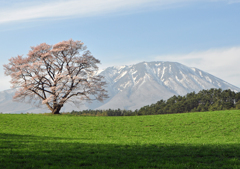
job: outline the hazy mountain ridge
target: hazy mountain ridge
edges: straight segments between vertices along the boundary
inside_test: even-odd
[[[125,109],[129,109],[133,110],[141,108],[143,106],[154,103],[162,99],[167,99],[174,95],[184,95],[195,90],[197,92],[203,89],[217,88],[230,89],[236,92],[240,92],[240,88],[232,85],[214,76],[196,68],[190,68],[179,63],[175,62],[159,62],[143,62],[128,66],[116,66],[110,67],[98,73],[106,78],[105,79],[108,84],[106,88],[110,97],[103,103],[97,102],[96,101],[91,104],[85,103],[78,108],[73,105],[68,103],[63,107],[62,111],[67,111],[89,109],[118,109],[116,108]],[[0,92],[0,105],[1,109],[0,112],[7,113],[11,113],[32,112],[36,113],[43,112],[50,112],[47,108],[43,109],[35,108],[28,104],[13,102],[10,100],[14,93],[13,89]]]

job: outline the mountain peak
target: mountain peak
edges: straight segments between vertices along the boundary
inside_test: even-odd
[[[161,99],[167,99],[174,95],[184,95],[188,93],[193,91],[197,92],[201,90],[206,89],[215,88],[230,89],[236,92],[240,91],[238,87],[232,85],[214,76],[199,69],[195,68],[191,68],[177,62],[151,61],[153,62],[141,62],[130,66],[110,67],[106,69],[106,71],[101,72],[108,84],[108,90],[110,95],[110,99],[108,99],[104,105],[100,106],[101,109],[116,108],[135,109],[145,105],[154,103]]]

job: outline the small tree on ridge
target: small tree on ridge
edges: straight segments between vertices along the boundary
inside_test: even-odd
[[[53,114],[59,114],[60,110],[66,102],[72,102],[77,104],[85,100],[89,101],[95,99],[101,101],[107,97],[107,91],[104,89],[105,83],[102,76],[96,74],[100,61],[92,56],[90,52],[86,48],[81,41],[68,40],[60,42],[52,46],[45,43],[43,43],[35,47],[31,47],[31,49],[26,57],[19,56],[9,59],[9,64],[4,65],[5,75],[10,75],[12,79],[11,80],[12,88],[18,88],[13,98],[16,101],[27,101],[39,105],[46,104]]]

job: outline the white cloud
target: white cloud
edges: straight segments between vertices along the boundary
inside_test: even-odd
[[[11,78],[3,75],[1,75],[0,78],[1,79],[0,86],[0,91],[8,89],[10,89],[11,84],[10,83]]]
[[[213,0],[49,0],[35,1],[23,0],[18,1],[13,1],[3,1],[0,10],[0,24],[3,23],[15,21],[19,21],[35,19],[44,18],[51,18],[78,17],[82,17],[99,15],[104,14],[126,10],[131,11],[137,9],[145,9],[151,7],[156,7],[156,6],[160,7],[168,5],[175,6],[172,4],[179,4],[187,2],[209,1],[213,1]],[[230,3],[234,2],[238,2],[240,0],[224,0]],[[214,0],[215,1],[222,1],[220,0]]]
[[[231,47],[233,48],[216,49],[212,49],[205,51],[197,52],[193,52],[188,54],[182,55],[178,55],[158,56],[154,58],[157,60],[161,60],[178,62],[190,67],[195,67],[200,69],[211,74],[224,80],[238,87],[240,87],[240,47]]]
[[[35,3],[27,1],[13,4],[8,4],[8,6],[0,7],[0,23],[15,21],[34,19],[41,18],[65,17],[73,16],[82,17],[89,16],[114,12],[131,8],[137,8],[143,6],[150,6],[158,4],[161,5],[172,3],[177,0],[169,0],[169,3],[165,0],[160,1],[158,0],[86,0],[54,0],[50,1],[35,2]]]

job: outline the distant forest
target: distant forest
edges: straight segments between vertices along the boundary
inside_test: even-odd
[[[121,109],[113,110],[112,109],[106,110],[89,110],[77,111],[73,111],[69,114],[78,115],[103,116],[123,116],[146,115],[169,114],[177,113],[196,112],[210,111],[221,110],[236,109],[240,109],[240,92],[236,93],[230,90],[214,89],[210,89],[208,90],[202,90],[196,94],[195,92],[191,92],[184,96],[173,96],[167,100],[161,100],[154,104],[148,105],[143,107],[138,110],[133,111],[131,110],[119,110]]]

